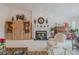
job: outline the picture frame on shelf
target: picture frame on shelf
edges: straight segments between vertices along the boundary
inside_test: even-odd
[[[24,14],[21,15],[17,14],[16,16],[16,20],[25,20],[25,18]]]

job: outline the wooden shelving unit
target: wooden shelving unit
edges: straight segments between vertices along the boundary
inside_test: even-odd
[[[16,20],[14,21],[6,21],[5,26],[5,36],[7,40],[30,40],[32,37],[32,25],[31,21],[27,21],[19,20],[20,21]]]

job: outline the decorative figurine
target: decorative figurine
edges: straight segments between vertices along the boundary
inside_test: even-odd
[[[46,24],[48,24],[48,21],[46,17]]]
[[[34,24],[36,24],[36,20],[34,20]]]
[[[12,17],[12,21],[14,21],[14,17]]]

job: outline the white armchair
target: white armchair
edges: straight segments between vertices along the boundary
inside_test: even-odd
[[[59,34],[56,34],[54,38],[51,38],[49,39],[47,45],[48,43],[48,50],[50,55],[55,54],[60,54],[61,53],[62,50],[64,55],[65,53],[66,55],[66,51],[69,51],[69,49],[65,47],[65,42],[66,44],[65,39],[66,41],[66,35],[62,33],[57,33]],[[55,53],[56,51],[57,53]],[[58,53],[59,51],[60,53]],[[57,51],[57,49],[58,49],[58,50]],[[61,50],[61,51],[60,52],[60,50]]]

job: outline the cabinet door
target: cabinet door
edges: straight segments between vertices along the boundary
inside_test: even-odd
[[[23,22],[23,25],[24,29],[23,27],[24,33],[29,33],[30,31],[29,32],[30,22]]]
[[[13,21],[13,33],[21,33],[23,30],[23,22],[21,21]]]
[[[23,25],[24,29],[23,27],[23,38],[26,39],[31,39],[31,32],[32,34],[31,29],[31,25],[30,21],[25,21],[27,22],[23,22],[24,27]]]
[[[29,26],[30,33],[29,34],[29,38],[32,39],[32,22],[30,22],[30,28]]]
[[[29,32],[29,22],[23,22],[23,38],[24,40],[28,40],[29,34],[28,36]]]
[[[5,25],[5,29],[6,33],[12,33],[13,31],[13,27],[12,26],[13,22],[9,21],[7,21]]]
[[[32,23],[30,21],[29,28],[29,39],[32,39]]]
[[[6,21],[5,26],[5,35],[6,39],[11,40],[13,39],[13,22],[11,21]]]
[[[16,40],[22,40],[23,38],[23,22],[21,21],[14,21],[13,24],[13,39]]]

